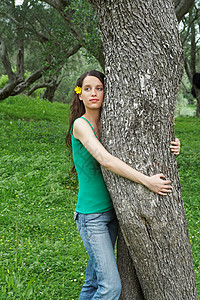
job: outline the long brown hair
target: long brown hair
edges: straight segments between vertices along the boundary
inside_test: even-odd
[[[79,95],[74,91],[73,99],[70,108],[69,125],[69,129],[66,136],[66,144],[68,148],[72,151],[71,136],[70,132],[74,121],[78,118],[82,116],[85,112],[85,107],[82,100],[80,102]],[[93,70],[86,72],[79,77],[75,86],[82,87],[83,81],[87,76],[93,76],[98,78],[102,83],[104,86],[104,79],[105,75],[99,71]]]

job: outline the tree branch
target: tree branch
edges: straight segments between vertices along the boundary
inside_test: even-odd
[[[28,77],[25,81],[17,85],[13,91],[11,95],[12,96],[16,95],[24,91],[32,84],[37,80],[42,77],[42,73],[52,67],[50,66],[43,66],[43,67],[39,69]],[[76,44],[66,55],[66,58],[68,58],[74,54],[79,50],[81,46],[80,44]]]
[[[9,82],[4,88],[0,90],[0,101],[4,100],[5,99],[10,96],[12,92],[16,86],[17,84],[17,80],[13,82]]]
[[[49,41],[49,38],[44,34],[38,31],[34,28],[33,24],[29,24],[31,25],[30,27],[22,24],[17,21],[14,17],[7,13],[2,11],[1,13],[0,11],[0,15],[1,14],[5,16],[12,22],[21,29],[23,29],[28,30],[28,31],[36,34],[39,38],[42,43],[45,42]]]
[[[195,6],[196,12],[194,18],[191,20],[189,22],[187,26],[187,32],[185,37],[183,41],[182,39],[182,41],[183,46],[189,34],[190,30],[191,27],[196,20],[198,20],[199,16],[199,11]]]
[[[53,81],[49,82],[51,83],[45,83],[37,84],[28,91],[28,97],[30,95],[36,90],[40,88],[45,88],[54,86],[53,85]]]
[[[186,73],[191,84],[193,84],[192,81],[192,75],[188,60],[186,59],[188,58],[184,57],[184,65]]]
[[[8,19],[14,23],[19,26],[20,24],[14,17],[7,13],[3,11],[1,11],[0,14],[7,17]]]
[[[75,54],[82,46],[80,43],[77,43],[73,48],[66,53],[66,57],[67,59],[71,56]]]
[[[18,80],[16,74],[12,71],[11,64],[8,57],[7,50],[6,46],[1,36],[0,37],[0,54],[2,62],[8,76],[9,82],[4,88],[0,90],[0,101],[8,97],[12,92],[18,83]]]
[[[173,0],[173,1],[175,5],[175,10],[178,21],[180,22],[182,18],[183,18],[185,14],[189,12],[190,8],[194,5],[195,0]]]
[[[24,81],[16,86],[11,95],[12,96],[16,95],[24,91],[25,90],[33,83],[37,80],[42,77],[42,73],[48,69],[50,68],[46,66],[43,66],[43,67],[39,69],[32,74]]]

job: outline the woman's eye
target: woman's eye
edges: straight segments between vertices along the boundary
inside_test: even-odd
[[[91,88],[87,87],[83,89],[86,91],[89,91],[90,89]]]
[[[100,91],[102,91],[104,89],[100,87],[101,88],[96,88]]]

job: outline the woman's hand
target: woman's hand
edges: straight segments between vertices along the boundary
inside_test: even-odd
[[[171,142],[172,145],[170,146],[171,150],[175,155],[179,155],[180,151],[180,142],[178,138],[176,138],[174,139],[176,140]]]
[[[167,193],[171,192],[172,188],[172,186],[168,184],[172,183],[171,182],[170,180],[164,180],[160,178],[165,178],[164,174],[160,173],[162,174],[157,174],[147,178],[147,183],[145,184],[147,188],[156,193],[160,195],[167,195]]]

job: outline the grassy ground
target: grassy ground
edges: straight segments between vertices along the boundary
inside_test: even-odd
[[[17,96],[0,103],[0,129],[1,142],[0,149],[1,153],[0,160],[0,224],[1,228],[0,237],[0,299],[77,299],[84,280],[84,275],[87,256],[80,240],[73,218],[73,213],[75,206],[77,194],[77,180],[69,175],[71,164],[64,140],[69,109],[65,104],[51,103],[45,101]],[[196,279],[200,282],[200,240],[199,231],[200,211],[199,180],[200,120],[193,118],[179,118],[176,122],[176,135],[181,139],[182,147],[182,154],[178,159],[183,195],[189,228],[194,260]],[[198,289],[200,296],[200,285]]]

